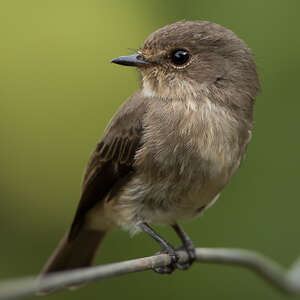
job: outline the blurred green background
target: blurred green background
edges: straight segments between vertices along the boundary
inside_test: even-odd
[[[138,48],[150,33],[162,26],[180,20],[210,20],[230,28],[250,46],[255,54],[262,85],[255,109],[255,130],[246,161],[213,208],[207,211],[204,216],[184,226],[198,247],[240,247],[260,251],[288,267],[300,253],[299,196],[300,141],[298,132],[300,124],[299,70],[300,66],[299,1],[269,1],[207,0],[197,1],[151,0],[147,1],[55,0],[0,0],[0,136],[1,140],[0,221],[0,279],[37,274],[71,222],[79,196],[82,174],[89,156],[110,118],[124,100],[139,88],[137,72],[130,68],[124,68],[108,63],[113,57],[132,53],[131,49]],[[286,298],[247,270],[232,267],[198,264],[187,272],[176,272],[171,276],[160,276],[150,271],[92,283],[74,292],[64,291],[49,295],[49,299],[152,299],[282,299]],[[159,250],[156,244],[143,233],[131,239],[125,231],[117,230],[107,238],[95,262],[101,264],[149,255]],[[179,243],[169,228],[158,228],[162,235],[174,243]]]

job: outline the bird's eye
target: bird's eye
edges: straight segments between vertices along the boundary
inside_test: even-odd
[[[176,66],[182,66],[186,64],[190,59],[190,55],[188,51],[180,49],[179,50],[175,50],[171,55],[171,59],[172,63]]]

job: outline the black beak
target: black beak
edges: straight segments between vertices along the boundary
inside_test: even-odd
[[[111,63],[113,63],[128,66],[140,66],[149,64],[149,62],[145,61],[143,56],[140,54],[132,54],[134,55],[122,56],[121,56],[112,60]]]

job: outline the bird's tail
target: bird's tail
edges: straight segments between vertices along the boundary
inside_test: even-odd
[[[94,257],[96,251],[99,245],[103,239],[106,233],[105,231],[100,231],[85,229],[81,229],[78,233],[75,238],[69,240],[69,232],[67,232],[61,241],[41,272],[40,279],[44,278],[48,274],[61,271],[70,270],[90,266]],[[52,291],[48,290],[40,290],[38,294],[45,294]]]

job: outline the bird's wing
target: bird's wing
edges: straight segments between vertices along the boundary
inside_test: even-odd
[[[134,161],[135,154],[141,143],[141,138],[143,129],[142,120],[147,106],[138,92],[126,102],[122,106],[113,118],[105,131],[104,135],[98,144],[90,159],[84,176],[82,194],[69,235],[69,240],[75,238],[83,223],[86,213],[97,203],[103,200],[108,193],[112,190],[113,186],[123,181],[126,176],[134,171],[132,166]]]

